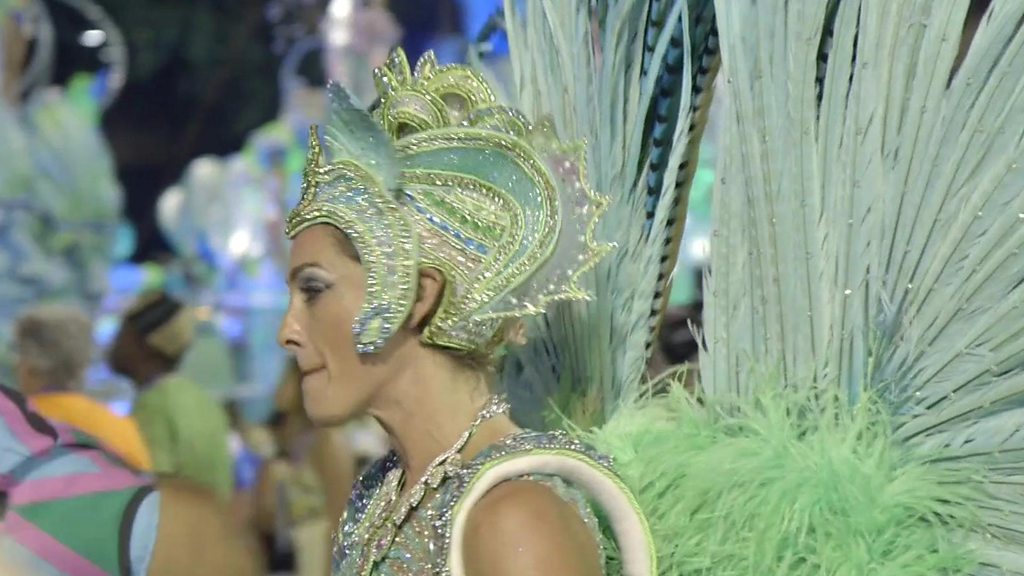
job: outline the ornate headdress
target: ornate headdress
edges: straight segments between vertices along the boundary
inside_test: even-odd
[[[548,123],[533,125],[521,113],[499,104],[483,76],[463,65],[440,66],[431,52],[421,58],[413,72],[403,51],[397,49],[375,74],[380,104],[371,113],[358,108],[343,87],[330,85],[331,116],[321,142],[313,128],[301,201],[288,217],[286,233],[292,238],[314,224],[330,224],[345,233],[358,251],[367,277],[366,300],[353,328],[358,352],[377,352],[405,320],[415,300],[419,267],[437,267],[448,281],[440,304],[422,335],[425,343],[470,352],[493,352],[502,341],[504,321],[541,313],[551,301],[587,298],[576,280],[611,248],[594,242],[594,227],[607,202],[587,187],[582,143],[561,144]]]

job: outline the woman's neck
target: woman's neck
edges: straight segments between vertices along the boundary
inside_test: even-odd
[[[421,366],[405,371],[390,383],[369,411],[389,435],[392,446],[398,455],[410,484],[419,479],[437,457],[455,445],[463,433],[469,429],[487,403],[490,396],[483,376],[455,368],[444,362],[426,362]],[[518,430],[507,416],[500,415],[481,424],[462,451],[463,457],[470,458],[495,442]]]

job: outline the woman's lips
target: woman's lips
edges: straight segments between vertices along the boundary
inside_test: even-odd
[[[318,373],[324,370],[324,367],[319,367],[319,368],[304,370],[301,371],[301,378],[305,378]]]

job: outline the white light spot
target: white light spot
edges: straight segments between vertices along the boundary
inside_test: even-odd
[[[241,256],[249,249],[252,243],[252,238],[250,234],[247,230],[238,230],[230,236],[228,243],[228,251],[234,256]]]
[[[83,32],[79,35],[79,43],[83,46],[89,48],[97,48],[103,45],[107,39],[107,35],[105,31],[98,29],[91,29]]]
[[[690,254],[692,259],[699,263],[706,261],[709,258],[711,247],[709,239],[705,238],[699,238],[692,241],[690,245]]]

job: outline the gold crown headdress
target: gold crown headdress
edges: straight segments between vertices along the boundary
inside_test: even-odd
[[[432,52],[422,57],[413,72],[403,51],[397,49],[376,73],[379,104],[372,114],[357,107],[345,90],[335,84],[328,87],[332,111],[321,142],[313,128],[301,200],[288,217],[286,233],[292,238],[314,224],[330,224],[345,233],[358,251],[367,277],[366,300],[352,329],[360,353],[378,351],[405,320],[415,299],[419,267],[435,267],[443,273],[447,283],[442,300],[421,337],[425,343],[464,351],[491,352],[501,343],[503,321],[541,313],[553,301],[588,297],[578,286],[578,277],[611,248],[594,242],[594,227],[607,202],[587,187],[582,144],[560,144],[548,124],[533,125],[516,110],[497,104],[493,92],[481,75],[462,65],[439,66]]]

